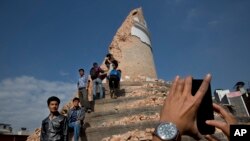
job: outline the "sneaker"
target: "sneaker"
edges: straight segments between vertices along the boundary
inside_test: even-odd
[[[88,108],[87,113],[91,113],[92,111],[93,110],[89,109]]]

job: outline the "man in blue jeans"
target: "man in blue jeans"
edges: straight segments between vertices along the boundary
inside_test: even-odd
[[[98,88],[100,95],[100,99],[103,98],[103,88],[102,81],[100,73],[104,73],[104,71],[100,68],[96,62],[92,64],[94,65],[93,66],[90,71],[90,75],[93,83],[93,94],[95,98],[97,97],[96,94],[98,92],[96,92]]]
[[[79,139],[80,134],[81,124],[83,121],[85,117],[85,113],[83,108],[79,106],[80,99],[76,97],[76,98],[73,99],[73,106],[75,106],[68,111],[68,115],[67,116],[69,124],[69,128],[73,128],[74,132],[74,141],[78,141]]]

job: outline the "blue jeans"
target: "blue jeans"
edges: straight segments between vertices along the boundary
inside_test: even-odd
[[[74,129],[74,141],[78,141],[79,139],[80,133],[81,123],[78,121],[74,122],[69,123],[69,127]]]
[[[93,80],[93,94],[95,98],[96,96],[96,91],[98,87],[98,89],[100,94],[100,98],[103,98],[103,90],[102,86],[103,88],[102,81],[100,78],[97,78]]]

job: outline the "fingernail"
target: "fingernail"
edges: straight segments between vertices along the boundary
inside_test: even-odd
[[[175,78],[175,82],[176,81],[179,79],[179,75],[178,74]]]
[[[211,77],[211,74],[209,73],[205,76],[207,77]]]

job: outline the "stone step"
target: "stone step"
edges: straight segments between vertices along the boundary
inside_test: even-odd
[[[133,122],[126,122],[126,125],[121,125],[122,123],[113,123],[112,121],[124,120],[125,117],[130,118],[128,117],[138,116],[142,115],[147,117],[152,115],[153,116],[158,113],[159,113],[162,106],[159,105],[155,106],[144,106],[129,108],[125,108],[129,105],[135,102],[156,97],[162,97],[166,95],[160,94],[146,94],[151,91],[165,92],[168,90],[166,87],[162,88],[155,88],[154,85],[161,86],[165,86],[167,85],[162,83],[156,82],[122,82],[120,88],[119,92],[118,92],[121,97],[118,97],[118,99],[110,99],[109,88],[107,84],[104,84],[105,92],[105,99],[99,99],[94,101],[94,112],[86,115],[85,121],[86,129],[82,140],[93,141],[99,141],[104,138],[119,134],[125,133],[136,129],[140,130],[144,130],[147,128],[152,128],[156,126],[157,121],[147,120],[148,119],[137,120],[137,119]],[[137,90],[144,92],[145,90],[145,94],[146,95],[132,96],[125,96]],[[148,87],[143,87],[148,84]],[[120,108],[114,108],[118,106]]]
[[[120,82],[120,87],[126,88],[129,87],[141,87],[145,85],[145,84],[149,84],[148,83],[142,82]],[[109,88],[109,84],[107,83],[103,83],[104,88]],[[156,82],[151,82],[154,83]]]
[[[134,91],[142,89],[141,90],[145,89],[141,87],[143,86],[120,86],[120,90],[119,88],[118,93],[119,95],[117,96],[124,96],[129,93],[132,93]],[[106,84],[107,85],[103,85],[104,97],[104,99],[111,99],[110,94],[110,90],[108,85]]]
[[[148,128],[155,128],[159,122],[157,121],[142,121],[144,122],[140,122],[127,125],[120,125],[109,127],[88,128],[85,131],[86,135],[84,138],[88,141],[101,141],[103,138],[110,137],[113,135],[117,135],[127,133],[128,131],[139,130],[143,131],[147,129]],[[216,132],[214,135],[218,137],[221,141],[225,141],[227,140],[223,133],[219,132]],[[191,137],[183,135],[182,137],[182,141],[197,141]],[[207,140],[203,139],[199,141],[205,141]]]
[[[170,85],[168,84],[157,82],[149,82],[144,81],[140,82],[122,82],[120,83],[120,87],[125,89],[127,88],[140,87],[144,86],[148,84],[150,87],[150,85],[155,86],[155,85],[159,86],[163,86],[170,87]],[[103,83],[104,88],[109,89],[109,85],[107,83]]]
[[[94,111],[95,113],[102,112],[117,111],[116,106],[120,106],[124,105],[123,106],[122,108],[126,109],[126,105],[128,105],[136,101],[142,100],[145,99],[152,97],[152,98],[155,97],[163,97],[163,95],[161,94],[157,94],[153,95],[145,95],[141,96],[127,97],[119,97],[116,99],[102,99],[94,101],[93,103],[94,107],[93,105]]]
[[[87,123],[91,128],[95,127],[99,127],[105,125],[105,122],[119,121],[121,119],[125,117],[130,117],[136,115],[147,115],[145,116],[155,115],[155,114],[160,112],[162,106],[149,106],[145,107],[141,107],[132,109],[127,109],[115,111],[102,112],[87,114],[85,118],[85,123]]]
[[[129,87],[121,86],[119,90],[118,89],[119,96],[124,96],[129,93],[131,93],[136,90],[142,90],[146,89],[141,87],[142,86],[133,86]],[[109,87],[105,88],[104,86],[105,95],[105,99],[110,99],[110,91]]]
[[[119,125],[108,127],[89,128],[87,128],[85,132],[86,132],[86,139],[89,141],[102,141],[100,140],[106,137],[111,137],[109,136],[125,133],[136,129],[141,130],[145,130],[147,128],[154,128],[157,124],[159,122],[155,121],[142,121],[144,122],[140,122],[127,125]]]

